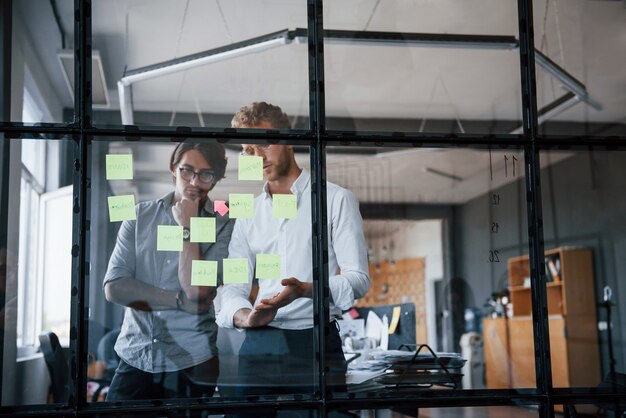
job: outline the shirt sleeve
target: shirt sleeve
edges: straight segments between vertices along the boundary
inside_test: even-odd
[[[103,285],[111,281],[122,278],[134,278],[136,269],[135,238],[136,220],[124,221],[119,229],[115,247],[109,260],[107,271],[105,275]]]
[[[365,239],[363,231],[363,222],[359,210],[358,201],[350,191],[343,189],[334,195],[330,213],[331,219],[330,242],[336,257],[341,274],[330,275],[329,280],[329,287],[333,304],[342,310],[346,310],[353,306],[356,299],[363,297],[370,287],[370,279],[368,269],[367,253]]]
[[[251,290],[253,266],[252,261],[254,258],[251,252],[246,238],[245,223],[240,220],[236,220],[228,250],[228,258],[244,258],[248,260],[248,284],[224,284],[220,290],[220,295],[221,307],[216,316],[216,323],[223,328],[234,328],[233,317],[238,310],[245,308],[252,309],[253,307],[248,299]]]

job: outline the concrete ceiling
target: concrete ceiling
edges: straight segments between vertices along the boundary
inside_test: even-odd
[[[521,116],[521,95],[519,85],[519,59],[517,51],[389,46],[327,45],[325,49],[326,115],[349,118],[397,118],[411,120],[445,119],[450,120],[519,120]],[[289,28],[306,27],[306,2],[291,0],[93,0],[93,47],[101,53],[113,111],[118,110],[116,83],[127,69],[133,69]],[[133,103],[135,111],[229,115],[251,101],[264,100],[278,104],[292,117],[308,117],[308,46],[294,43],[267,51],[133,84]],[[534,3],[536,47],[586,85],[588,91],[604,108],[599,112],[582,103],[554,118],[561,121],[626,123],[626,2],[605,0],[541,0]],[[460,149],[438,150],[401,150],[376,156],[350,155],[328,155],[328,179],[352,189],[362,202],[463,203],[515,179],[498,174],[492,178],[493,170],[502,170],[503,153]],[[394,0],[338,0],[325,2],[325,28],[334,29],[517,36],[517,3],[512,0]],[[68,108],[73,104],[55,56],[62,43],[48,0],[21,0],[15,4],[32,47],[59,100]],[[171,146],[142,146],[122,144],[135,154],[137,180],[130,184],[116,183],[114,192],[135,191],[140,201],[160,195],[172,188],[166,168]],[[225,197],[229,192],[258,191],[261,185],[236,182],[236,151],[230,151],[229,171],[215,191],[215,197]],[[556,80],[538,69],[537,73],[540,107],[565,93]],[[73,46],[73,0],[56,0],[68,48]],[[308,154],[298,156],[301,166],[308,167]],[[565,153],[553,157],[552,162],[570,155]]]

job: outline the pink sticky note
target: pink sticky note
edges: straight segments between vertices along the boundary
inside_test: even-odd
[[[218,212],[221,216],[224,216],[227,212],[228,214],[229,209],[226,204],[225,201],[217,200],[214,203],[214,211]]]
[[[358,318],[360,316],[357,310],[353,308],[347,313],[354,319]]]

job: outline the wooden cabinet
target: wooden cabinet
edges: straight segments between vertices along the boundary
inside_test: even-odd
[[[552,266],[546,266],[548,308],[553,386],[558,387],[593,387],[600,383],[600,364],[598,342],[592,255],[590,249],[576,248],[557,248],[546,252],[546,265],[549,261]],[[508,380],[511,388],[536,387],[535,373],[530,282],[530,268],[528,255],[509,259],[508,264],[510,297],[512,305],[512,316],[508,318],[485,319],[483,323],[484,330],[487,388],[501,388],[504,381]],[[503,345],[501,341],[507,341],[506,351],[509,356],[497,355],[490,352]],[[502,377],[494,377],[492,373],[500,373]]]

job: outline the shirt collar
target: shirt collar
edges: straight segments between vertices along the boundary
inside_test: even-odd
[[[298,197],[306,190],[310,183],[310,173],[306,169],[302,169],[301,173],[291,186],[290,189],[291,192]],[[264,198],[270,198],[271,196],[269,190],[268,182],[266,182],[263,187]]]
[[[171,209],[174,196],[174,192],[170,192],[158,199],[158,200],[163,206],[165,210],[170,211]],[[211,215],[215,214],[213,203],[211,199],[207,195],[207,199],[203,208],[202,209],[206,214]]]

